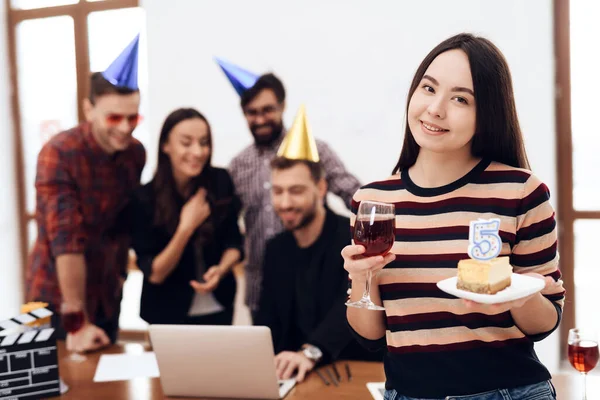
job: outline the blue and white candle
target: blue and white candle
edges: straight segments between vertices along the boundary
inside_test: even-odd
[[[491,260],[499,255],[502,247],[502,241],[499,235],[500,219],[496,218],[487,220],[481,219],[470,222],[468,254],[470,258],[481,261]]]

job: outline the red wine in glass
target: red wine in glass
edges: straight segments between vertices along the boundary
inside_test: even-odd
[[[354,238],[355,244],[365,246],[365,251],[364,256],[368,257],[387,254],[392,247],[395,240],[395,220],[393,216],[387,216],[378,217],[376,216],[373,221],[367,218],[357,219],[354,228]]]
[[[364,257],[370,257],[384,255],[390,251],[395,241],[395,208],[393,204],[370,201],[362,201],[359,206],[354,225],[353,239],[355,244],[364,246],[365,252],[361,255]],[[384,308],[372,302],[370,295],[371,271],[368,270],[365,290],[361,299],[353,302],[347,302],[346,305],[350,307],[363,308],[371,310],[384,310]]]
[[[568,357],[572,366],[583,375],[584,382],[583,389],[583,399],[586,400],[587,396],[586,377],[588,372],[595,368],[599,360],[599,356],[598,337],[595,331],[587,329],[574,328],[569,330],[568,341]]]
[[[63,328],[64,328],[66,332],[70,333],[74,333],[81,329],[84,323],[85,318],[83,310],[79,311],[63,313],[61,316]]]
[[[60,314],[62,326],[67,333],[71,335],[82,329],[85,323],[85,313],[82,304],[63,302],[61,306]],[[86,360],[86,357],[76,352],[71,353],[69,357],[71,361],[78,362],[82,362]],[[67,336],[67,344],[70,339]]]
[[[568,357],[571,364],[577,371],[584,373],[588,372],[595,368],[599,360],[599,352],[598,343],[588,340],[582,340],[574,343],[570,343],[568,347]]]

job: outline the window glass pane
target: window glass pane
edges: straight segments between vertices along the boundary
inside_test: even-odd
[[[121,304],[121,312],[119,318],[119,325],[121,329],[130,330],[143,330],[147,328],[148,324],[139,316],[141,291],[143,282],[143,273],[139,270],[130,270],[123,288],[123,298]]]
[[[24,167],[26,190],[26,201],[27,211],[32,214],[35,210],[35,190],[34,186],[37,157],[42,146],[51,136],[60,131],[76,125],[78,119],[77,112],[77,89],[73,18],[66,16],[56,17],[23,21],[17,27],[16,36],[19,100],[24,158]]]
[[[600,268],[598,268],[597,247],[598,247],[597,240],[600,233],[600,220],[576,220],[574,224],[575,244],[575,266],[574,273],[576,312],[576,326],[581,327],[585,326],[594,328],[600,332],[600,314],[597,309],[600,302],[600,295],[598,291],[597,285],[600,280]],[[569,294],[567,293],[567,301]]]
[[[37,224],[35,219],[30,219],[28,223],[27,224],[27,236],[28,244],[27,251],[31,250],[37,237]]]
[[[600,137],[595,119],[598,112],[600,81],[591,75],[590,67],[600,65],[600,52],[589,50],[595,48],[597,39],[600,35],[600,26],[597,22],[600,17],[600,1],[570,1],[570,8],[571,85],[573,152],[573,194],[574,208],[578,210],[600,210],[600,187],[598,183],[600,175],[600,165],[597,161],[597,154],[600,147]]]
[[[21,9],[25,10],[32,9],[43,8],[57,6],[75,4],[79,2],[79,0],[11,0],[11,7],[14,9]]]

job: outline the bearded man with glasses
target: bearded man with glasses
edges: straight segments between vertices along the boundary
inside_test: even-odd
[[[281,81],[274,74],[269,73],[252,80],[249,72],[220,63],[222,68],[241,98],[241,106],[254,142],[235,157],[230,164],[229,169],[237,191],[243,202],[244,224],[246,232],[246,246],[247,262],[245,267],[246,289],[246,302],[255,321],[258,312],[263,273],[262,268],[264,251],[268,239],[283,231],[283,226],[271,203],[271,163],[287,132],[282,121],[285,108],[285,89]],[[348,172],[337,154],[324,142],[317,139],[316,142],[329,191],[342,198],[348,207],[353,195],[361,185],[355,176]],[[240,79],[236,80],[236,71]]]

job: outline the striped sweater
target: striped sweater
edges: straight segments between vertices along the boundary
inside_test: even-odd
[[[500,256],[509,256],[515,273],[535,272],[559,280],[556,222],[547,187],[530,171],[483,160],[462,179],[440,188],[421,188],[412,182],[407,172],[364,186],[353,196],[351,225],[355,220],[358,206],[363,199],[394,203],[396,208],[396,236],[392,251],[397,258],[379,273],[377,279],[386,315],[386,337],[379,341],[367,340],[354,333],[365,346],[374,348],[386,341],[388,352],[385,361],[387,387],[407,396],[432,398],[479,393],[499,388],[508,388],[535,383],[550,379],[550,374],[538,360],[533,348],[533,342],[544,338],[552,332],[531,336],[526,335],[515,325],[510,312],[488,315],[472,312],[464,306],[463,301],[438,289],[436,282],[456,275],[458,261],[467,258],[469,222],[479,218],[499,218],[501,222],[499,234],[503,243]],[[560,320],[565,293],[562,288],[556,292],[544,295],[555,305]]]

